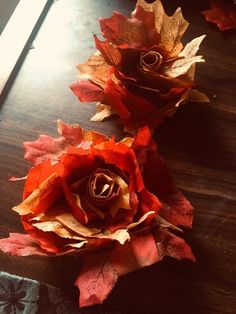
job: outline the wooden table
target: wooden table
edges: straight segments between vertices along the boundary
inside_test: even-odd
[[[219,313],[223,314],[236,312],[235,284],[236,270],[235,246],[236,226],[235,214],[236,188],[235,177],[236,167],[236,82],[235,78],[236,70],[236,37],[233,31],[222,33],[213,25],[206,23],[200,13],[202,9],[209,7],[206,1],[181,1],[167,0],[162,2],[169,14],[181,4],[185,18],[191,23],[184,38],[187,41],[202,34],[207,34],[200,51],[205,57],[207,63],[197,65],[196,81],[200,90],[206,92],[212,102],[208,104],[189,104],[181,108],[173,118],[162,125],[156,133],[159,149],[166,159],[177,184],[192,203],[195,209],[193,229],[185,233],[185,237],[192,247],[197,259],[196,264],[185,261],[180,262],[167,258],[161,263],[123,277],[105,303],[105,307],[112,308],[128,313],[194,313],[201,314]],[[18,215],[10,209],[21,200],[22,183],[8,183],[9,176],[24,176],[29,168],[29,164],[23,160],[22,142],[35,139],[42,133],[56,136],[56,119],[60,118],[68,123],[80,123],[83,128],[93,128],[109,135],[116,134],[118,139],[123,135],[115,120],[102,123],[93,123],[88,120],[95,111],[94,105],[79,104],[69,88],[69,84],[76,80],[76,65],[84,61],[95,50],[92,37],[93,33],[99,34],[97,18],[103,16],[110,16],[114,8],[128,14],[134,8],[135,2],[126,0],[60,0],[54,2],[12,86],[0,109],[0,237],[5,237],[10,232],[23,232]],[[78,271],[78,258],[19,258],[0,254],[0,269],[5,271],[65,287],[71,287]]]

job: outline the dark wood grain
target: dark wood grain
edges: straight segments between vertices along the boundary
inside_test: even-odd
[[[180,4],[186,18],[191,24],[184,38],[185,42],[202,34],[207,34],[200,51],[205,57],[207,63],[197,65],[196,81],[200,90],[208,94],[211,100],[210,104],[189,104],[181,108],[174,117],[166,122],[157,130],[155,135],[160,151],[166,159],[177,184],[192,203],[195,209],[195,216],[192,230],[186,230],[185,237],[192,247],[197,259],[196,264],[185,261],[180,262],[170,259],[121,278],[105,305],[127,313],[170,313],[223,314],[236,312],[235,284],[236,272],[236,257],[235,253],[236,221],[236,95],[236,33],[232,31],[222,33],[213,25],[206,23],[200,13],[202,9],[209,7],[206,1],[181,1],[168,0],[163,1],[168,13],[172,13]],[[135,2],[126,0],[111,1],[107,0],[59,0],[54,3],[34,43],[34,49],[29,50],[27,57],[7,97],[0,108],[0,237],[7,236],[9,232],[23,232],[18,216],[10,208],[21,200],[22,183],[11,183],[7,181],[10,175],[24,176],[29,168],[29,164],[23,160],[22,141],[35,139],[42,133],[56,135],[55,121],[58,117],[69,123],[80,123],[83,128],[93,128],[109,135],[116,134],[117,138],[122,138],[122,131],[116,120],[93,124],[89,119],[95,110],[94,104],[79,104],[67,86],[76,79],[76,64],[84,61],[94,50],[92,34],[99,33],[97,17],[108,16],[116,9],[128,14],[133,9]],[[18,258],[0,254],[0,269],[67,288],[71,287],[80,267],[80,261],[75,258]]]

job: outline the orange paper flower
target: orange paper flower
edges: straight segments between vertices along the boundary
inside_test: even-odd
[[[59,121],[58,126],[60,138],[54,138],[44,135],[34,142],[25,142],[26,153],[25,157],[34,164],[27,176],[22,203],[13,208],[21,217],[24,228],[29,235],[19,235],[13,234],[7,239],[0,239],[0,250],[17,255],[48,254],[82,254],[85,261],[84,267],[75,284],[80,288],[80,302],[82,306],[103,302],[114,285],[119,276],[139,268],[150,265],[161,260],[166,254],[178,259],[187,258],[194,260],[191,250],[184,240],[169,231],[174,230],[179,231],[177,225],[191,227],[192,221],[192,207],[186,199],[176,188],[169,174],[163,159],[158,153],[156,145],[152,140],[150,130],[146,127],[139,130],[136,138],[126,138],[119,142],[92,131],[84,131],[77,125],[71,126]],[[102,272],[107,275],[101,277]]]
[[[188,100],[193,101],[210,101],[204,94],[192,89],[194,84],[195,63],[204,61],[203,57],[196,55],[200,45],[205,35],[194,39],[184,47],[181,39],[189,24],[183,17],[180,8],[170,17],[165,14],[162,3],[158,0],[150,4],[143,0],[138,0],[131,18],[124,16],[116,11],[111,18],[100,18],[101,31],[106,40],[101,42],[95,35],[95,43],[98,51],[88,59],[86,63],[78,65],[80,79],[89,79],[79,81],[71,85],[71,89],[81,101],[98,101],[96,115],[90,120],[99,122],[113,114],[118,114],[127,131],[134,133],[138,127],[147,125],[152,129],[158,126],[165,118],[173,115],[179,106]]]

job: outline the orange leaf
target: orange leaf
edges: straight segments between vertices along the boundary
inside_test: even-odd
[[[221,31],[223,31],[231,29],[236,29],[236,4],[231,0],[210,0],[211,9],[203,11],[202,12],[202,13],[205,17],[206,21],[208,21],[214,23],[218,26]]]

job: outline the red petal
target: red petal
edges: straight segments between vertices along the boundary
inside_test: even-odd
[[[159,37],[156,31],[155,26],[155,18],[153,12],[146,12],[141,8],[137,8],[139,12],[137,15],[138,18],[129,18],[123,15],[119,12],[114,12],[111,18],[103,18],[99,20],[102,33],[105,38],[109,41],[118,45],[122,45],[127,44],[131,47],[143,47],[153,45],[159,41]]]
[[[176,188],[165,162],[163,158],[160,154],[156,153],[153,157],[154,158],[149,158],[144,165],[143,175],[145,183],[145,185],[149,191],[150,191],[156,195],[158,195],[162,196],[167,195],[176,191]]]
[[[123,275],[139,269],[153,264],[161,260],[159,256],[155,241],[151,233],[143,235],[138,236],[132,235],[131,240],[127,242],[122,246],[118,244],[110,254],[110,260],[112,263],[118,276],[122,276]]]
[[[39,188],[40,190],[39,194],[32,200],[31,199],[29,204],[27,204],[29,200],[27,199],[28,200],[22,202],[22,206],[23,208],[26,203],[28,208],[29,205],[30,207],[31,212],[39,214],[40,213],[45,211],[49,208],[54,204],[54,202],[58,200],[62,194],[62,181],[60,177],[56,177],[51,179],[49,180],[51,181],[47,182],[47,186],[41,187]]]
[[[212,8],[210,10],[206,10],[201,13],[205,16],[206,20],[216,24],[222,32],[223,31],[230,29],[236,29],[236,5],[230,0],[210,0],[210,3]]]
[[[163,158],[157,151],[157,144],[153,141],[150,130],[146,127],[144,127],[139,129],[138,133],[132,146],[137,157],[141,170],[142,170],[145,187],[152,193],[157,196],[159,200],[164,204],[159,213],[162,217],[174,225],[182,225],[191,228],[193,216],[193,208],[191,205],[181,192],[178,191],[175,185]]]
[[[136,95],[128,91],[127,89],[123,88],[123,97],[122,99],[125,104],[130,111],[132,111],[132,115],[133,113],[135,117],[137,115],[142,115],[147,113],[151,113],[155,111],[156,111],[156,106],[154,105],[146,99]]]
[[[58,126],[58,132],[66,139],[71,142],[72,145],[76,145],[80,143],[83,139],[83,132],[80,126],[78,125],[72,125],[72,126],[67,124],[62,121],[59,121]]]
[[[78,97],[81,102],[87,102],[102,101],[104,97],[104,94],[103,89],[89,81],[78,81],[80,82],[76,82],[70,85],[70,87],[74,94]]]
[[[122,96],[121,91],[122,93],[122,88],[121,88],[111,80],[109,80],[106,85],[104,89],[105,96],[104,101],[107,104],[111,106],[122,119],[126,119],[129,117],[130,113],[129,111],[124,104],[122,100]]]
[[[134,151],[140,167],[142,170],[145,163],[148,158],[148,154],[152,151],[156,152],[157,150],[157,146],[155,142],[153,140],[152,135],[150,130],[147,126],[138,129],[135,139],[133,143],[132,148]]]
[[[112,219],[112,221],[108,223],[107,230],[108,230],[113,233],[114,232],[119,229],[126,229],[128,225],[134,222],[134,217],[137,211],[136,205],[135,207],[130,207],[133,208],[129,210],[125,209],[119,209],[119,212],[117,213],[115,223]]]
[[[191,227],[192,223],[193,209],[191,205],[187,200],[177,189],[169,173],[168,169],[162,156],[157,154],[152,160],[149,160],[145,163],[143,173],[144,182],[147,189],[158,197],[164,205],[160,212],[160,215],[171,223],[175,225],[182,225],[187,227]]]
[[[101,160],[96,160],[93,155],[89,154],[86,153],[85,155],[77,154],[67,154],[63,156],[62,155],[61,162],[67,171],[66,175],[63,176],[69,184],[75,182],[75,181],[85,177],[92,173],[95,170],[101,166]]]
[[[58,176],[60,176],[59,175],[63,177],[64,171],[65,171],[63,166],[61,163],[57,163],[57,164],[52,166],[50,161],[46,161],[31,168],[28,173],[26,182],[25,183],[23,199],[24,199],[30,195],[41,183],[54,173],[56,172]]]
[[[157,240],[156,238],[158,251],[162,259],[165,256],[169,256],[178,259],[178,260],[183,259],[188,259],[194,261],[195,261],[195,258],[190,247],[189,246],[183,239],[167,231],[163,231],[159,230],[157,233]]]
[[[69,242],[65,239],[61,238],[54,233],[52,232],[45,232],[38,229],[34,227],[28,222],[26,217],[22,216],[22,223],[27,233],[29,233],[31,237],[36,239],[42,249],[47,251],[49,255],[49,253],[55,254],[60,252],[60,249],[64,247],[64,245],[68,243]]]
[[[74,216],[80,223],[85,224],[87,223],[87,219],[85,214],[83,210],[79,207],[77,206],[76,201],[73,194],[70,190],[68,186],[64,180],[63,185],[65,196],[66,202],[68,203],[72,210]]]
[[[46,255],[40,247],[38,241],[30,236],[30,235],[14,233],[10,233],[9,238],[0,239],[0,250],[5,253],[8,253],[14,255],[20,256],[37,255]]]
[[[94,155],[103,158],[105,162],[114,165],[118,168],[129,174],[130,183],[129,183],[134,191],[140,191],[144,188],[142,176],[133,150],[129,148],[125,145],[120,143],[116,143],[112,140],[103,143],[102,149],[99,149],[99,147],[93,147],[92,149]]]
[[[90,306],[96,304],[101,304],[107,297],[113,288],[118,278],[118,277],[141,268],[154,264],[160,260],[155,242],[153,236],[150,234],[139,236],[132,236],[131,240],[123,245],[118,245],[110,251],[106,252],[99,252],[88,254],[84,256],[84,265],[82,270],[75,283],[75,284],[80,290],[80,306]]]
[[[136,19],[140,21],[145,30],[146,37],[148,40],[149,45],[157,45],[160,41],[161,39],[159,34],[157,33],[155,25],[155,13],[146,11],[140,6],[136,6],[136,8],[133,15]]]
[[[107,297],[113,288],[118,278],[115,270],[113,266],[109,261],[106,253],[100,252],[85,255],[83,259],[83,266],[82,270],[75,283],[75,285],[79,288],[80,292],[80,307],[89,306],[96,304],[101,304]]]
[[[158,213],[162,206],[162,204],[155,195],[149,192],[148,190],[144,189],[138,194],[139,196],[140,203],[141,209],[141,213],[144,214],[150,211],[154,211],[155,212],[152,216],[151,214],[146,221],[147,224],[152,218],[156,216],[157,212]]]
[[[115,67],[119,66],[119,65],[121,61],[121,55],[119,51],[116,47],[112,46],[109,41],[100,41],[95,34],[94,36],[96,47],[101,53],[108,65],[115,66]]]
[[[192,226],[193,216],[193,208],[189,201],[186,198],[181,192],[177,191],[164,196],[162,196],[162,202],[164,203],[164,207],[160,210],[160,216],[162,217],[174,225],[181,225],[186,227],[190,227]]]

